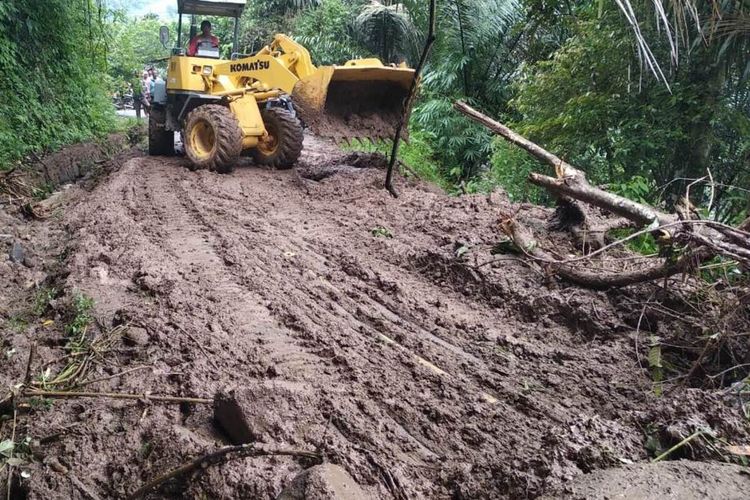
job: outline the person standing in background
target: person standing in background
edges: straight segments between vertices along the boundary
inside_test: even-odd
[[[142,100],[143,107],[145,115],[148,116],[150,112],[151,92],[150,94],[151,86],[151,80],[147,71],[143,71],[141,80]]]
[[[152,102],[153,98],[154,91],[154,87],[156,80],[157,76],[157,72],[153,66],[148,69],[148,71],[150,82],[149,92],[150,96],[150,102]]]
[[[133,91],[133,105],[137,118],[141,119],[142,99],[143,95],[142,90],[142,86],[140,81],[138,77],[138,72],[136,71],[133,76],[130,83],[132,87]]]

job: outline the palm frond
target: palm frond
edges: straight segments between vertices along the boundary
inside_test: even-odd
[[[672,64],[676,66],[679,60],[680,46],[690,49],[700,44],[710,45],[719,44],[718,57],[730,57],[730,53],[746,52],[750,41],[750,16],[748,12],[750,5],[747,0],[719,0],[715,1],[689,0],[652,0],[657,28],[662,31],[669,44]],[[618,7],[622,12],[633,30],[639,56],[655,76],[667,83],[664,73],[641,29],[642,22],[636,16],[636,11],[631,0],[614,0]]]
[[[379,55],[386,62],[401,62],[394,60],[398,58],[404,59],[409,54],[413,52],[417,42],[416,29],[412,22],[408,12],[403,4],[399,3],[384,4],[373,0],[370,4],[366,5],[354,21],[354,26],[358,39],[363,45],[374,53]]]

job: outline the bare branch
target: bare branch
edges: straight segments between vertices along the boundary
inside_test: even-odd
[[[630,285],[664,278],[684,272],[700,260],[697,256],[689,253],[682,256],[673,262],[666,261],[660,264],[628,272],[603,273],[579,269],[556,259],[542,249],[531,233],[511,218],[501,222],[501,229],[523,253],[551,265],[555,273],[568,282],[594,289],[605,289]]]
[[[192,472],[200,468],[226,461],[230,459],[229,454],[236,454],[234,458],[281,455],[301,457],[320,461],[322,458],[320,454],[304,450],[286,449],[273,449],[261,447],[249,442],[249,444],[226,446],[200,456],[147,482],[130,495],[127,499],[134,500],[142,497],[147,493],[170,479]]]

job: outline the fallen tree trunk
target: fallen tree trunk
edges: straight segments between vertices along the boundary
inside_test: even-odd
[[[553,194],[564,195],[600,208],[605,209],[615,214],[628,219],[641,226],[650,226],[656,227],[675,221],[677,217],[663,214],[645,206],[623,197],[592,186],[588,183],[583,172],[577,170],[573,172],[563,171],[561,177],[555,178],[531,172],[528,179],[531,183],[544,188]]]
[[[542,249],[532,235],[510,216],[501,220],[501,229],[523,253],[554,268],[557,274],[568,281],[591,288],[605,288],[622,286],[664,278],[693,269],[702,262],[717,255],[734,259],[747,270],[750,266],[750,217],[736,228],[708,220],[690,220],[696,210],[688,203],[679,208],[677,214],[668,214],[646,205],[590,185],[586,178],[585,173],[504,125],[479,112],[463,102],[459,101],[454,104],[455,109],[526,151],[535,158],[553,168],[556,173],[556,177],[533,173],[529,173],[528,181],[545,189],[564,203],[582,202],[608,211],[631,221],[646,232],[652,232],[660,245],[670,247],[677,241],[683,246],[679,249],[671,248],[676,257],[632,271],[608,273],[594,272],[569,265],[570,261],[556,259]]]
[[[574,167],[557,156],[522,136],[516,133],[506,126],[477,111],[462,101],[457,101],[453,107],[463,114],[486,127],[527,152],[540,161],[549,165],[556,171],[557,178],[531,173],[529,177],[529,181],[557,195],[564,195],[610,211],[643,226],[663,224],[677,219],[621,196],[600,189],[589,185],[584,172]]]

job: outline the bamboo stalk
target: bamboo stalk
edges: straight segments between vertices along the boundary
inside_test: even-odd
[[[212,404],[214,399],[203,398],[183,397],[163,395],[140,394],[124,393],[96,392],[66,391],[52,391],[32,389],[24,392],[23,396],[36,396],[56,398],[73,398],[80,397],[103,398],[117,399],[146,400],[158,402],[174,403]]]

